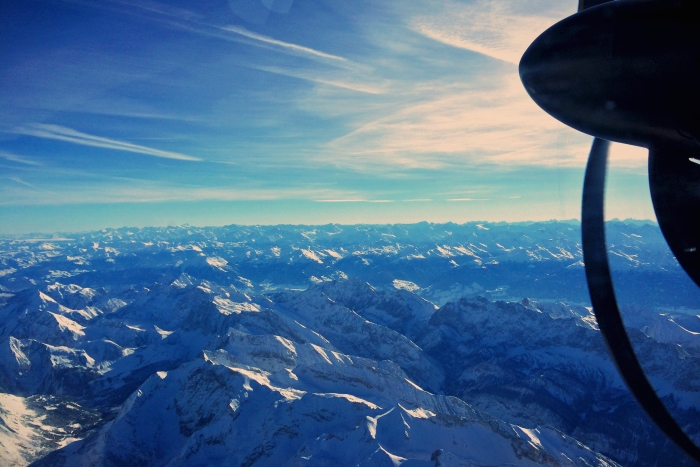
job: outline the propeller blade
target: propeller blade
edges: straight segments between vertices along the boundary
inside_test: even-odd
[[[649,166],[649,179],[651,195],[655,213],[661,230],[675,257],[696,284],[700,286],[700,215],[700,160],[692,156],[700,156],[700,150],[694,151],[671,148],[650,149]]]
[[[700,450],[689,438],[669,413],[650,384],[636,357],[623,323],[615,297],[607,254],[604,219],[604,198],[609,142],[595,137],[590,153],[584,179],[582,217],[582,242],[586,275],[591,300],[598,324],[609,351],[618,370],[630,391],[655,424],[675,443],[700,465]]]

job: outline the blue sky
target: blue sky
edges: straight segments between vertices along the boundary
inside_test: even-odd
[[[554,121],[529,100],[517,77],[517,61],[531,40],[550,25],[575,11],[577,2],[505,0],[452,1],[205,0],[194,2],[104,1],[28,1],[0,3],[0,233],[70,231],[122,226],[308,223],[517,221],[578,218],[583,169],[591,139]],[[607,217],[654,218],[647,187],[645,151],[614,144]]]

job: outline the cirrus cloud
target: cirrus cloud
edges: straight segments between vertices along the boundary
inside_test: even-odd
[[[200,161],[203,159],[175,152],[166,151],[122,141],[88,134],[69,128],[57,125],[47,124],[34,124],[14,129],[14,133],[24,135],[67,142],[80,145],[111,149],[147,155],[156,157],[163,158],[187,161]]]

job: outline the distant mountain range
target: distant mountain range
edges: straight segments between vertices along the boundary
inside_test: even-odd
[[[524,297],[587,304],[589,299],[584,277],[579,224],[575,222],[552,222],[531,223],[496,223],[323,226],[234,226],[202,228],[188,226],[135,229],[123,228],[76,234],[61,234],[54,239],[44,236],[0,237],[0,287],[10,292],[30,287],[33,282],[71,279],[72,283],[90,286],[102,283],[146,286],[155,280],[167,281],[185,272],[195,277],[235,286],[250,293],[265,293],[276,290],[305,289],[311,284],[335,278],[350,277],[361,279],[383,289],[404,288],[439,305],[466,296],[513,300]],[[637,306],[698,308],[700,291],[680,268],[665,242],[657,225],[649,221],[607,222],[609,252],[620,303]]]
[[[586,465],[609,466],[693,465],[653,427],[626,390],[609,358],[587,302],[578,227],[575,223],[306,226],[119,229],[48,237],[3,238],[0,242],[0,458],[2,465],[94,465],[389,466]],[[655,223],[608,222],[610,254],[631,340],[651,380],[677,420],[700,443],[700,318],[695,310],[700,295],[668,250]]]

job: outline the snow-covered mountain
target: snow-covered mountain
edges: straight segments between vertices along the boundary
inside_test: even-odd
[[[587,307],[544,300],[495,301],[479,296],[479,283],[459,298],[435,304],[427,299],[440,281],[432,280],[466,268],[483,275],[482,283],[508,278],[483,259],[513,268],[514,283],[527,281],[517,274],[528,269],[535,275],[575,269],[580,256],[563,236],[549,259],[506,247],[509,237],[528,236],[536,244],[569,224],[419,226],[194,228],[122,230],[65,236],[74,240],[8,240],[2,243],[3,295],[0,311],[0,457],[3,465],[374,465],[465,465],[692,465],[654,428],[628,394],[607,355],[593,315]],[[700,442],[700,318],[692,310],[676,308],[688,297],[672,301],[661,294],[654,309],[646,298],[625,307],[629,332],[641,360],[667,405],[691,436]],[[638,265],[617,264],[617,277],[662,277],[659,288],[681,273],[656,242],[636,243]],[[451,251],[477,251],[468,229],[486,233],[478,267],[451,265],[472,255],[447,255]],[[621,224],[619,231],[638,242],[650,224]],[[410,277],[404,265],[420,260]],[[391,234],[393,246],[377,247]],[[368,284],[368,275],[382,280]]]
[[[276,290],[305,289],[311,284],[342,277],[358,278],[380,289],[403,289],[425,298],[439,306],[466,296],[518,301],[526,296],[542,300],[553,300],[582,304],[588,302],[581,252],[580,227],[577,222],[540,222],[536,223],[495,223],[382,225],[270,226],[234,226],[202,228],[188,226],[138,229],[125,228],[50,237],[38,235],[0,238],[0,302],[10,294],[40,283],[48,284],[58,280],[89,287],[124,285],[148,286],[157,280],[164,283],[171,281],[182,272],[221,284],[232,284],[242,291],[257,294]],[[680,268],[667,246],[656,223],[611,221],[607,223],[608,246],[619,300],[634,305],[697,308],[700,291]]]
[[[201,357],[174,370],[154,374],[126,401],[116,418],[84,441],[74,443],[42,464],[55,466],[65,459],[67,465],[169,465],[298,465],[321,466],[358,465],[376,466],[413,465],[435,465],[429,458],[438,451],[441,465],[555,465],[576,458],[578,465],[616,465],[553,429],[527,429],[504,423],[477,411],[460,399],[428,393],[409,380],[399,366],[389,361],[373,361],[328,350],[311,343],[301,344],[273,335],[255,336],[232,331],[223,348],[214,352],[204,351]]]

